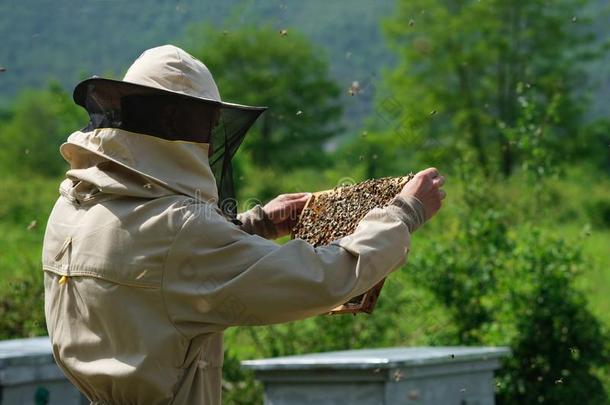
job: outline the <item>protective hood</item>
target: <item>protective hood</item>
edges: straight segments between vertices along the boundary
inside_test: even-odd
[[[103,128],[85,132],[77,131],[70,135],[65,143],[60,147],[60,151],[65,160],[70,163],[71,168],[67,173],[67,179],[70,183],[69,187],[62,183],[62,188],[78,201],[84,201],[99,193],[109,196],[129,196],[145,198],[157,198],[165,195],[180,194],[204,201],[218,202],[218,194],[215,179],[208,160],[208,143],[178,141],[169,141],[156,137],[113,128]]]
[[[76,143],[89,150],[101,148],[96,137],[102,134],[103,142],[110,142],[106,137],[114,138],[117,134],[138,133],[124,140],[127,150],[134,154],[116,162],[136,170],[145,169],[142,173],[155,177],[151,173],[163,173],[157,180],[168,177],[167,186],[178,192],[188,195],[198,188],[196,184],[198,176],[212,172],[217,186],[217,191],[213,193],[200,190],[203,198],[209,198],[213,195],[224,213],[233,220],[237,217],[231,160],[248,131],[266,107],[242,105],[223,101],[210,71],[201,61],[179,48],[170,44],[145,50],[129,68],[122,81],[96,77],[84,80],[76,86],[73,94],[75,102],[86,110],[90,118],[89,126],[73,137],[80,140]],[[190,115],[201,127],[201,133],[191,133],[170,126],[165,128],[153,119],[160,116],[159,103],[185,111],[187,106],[198,108]],[[196,169],[193,173],[184,170],[187,165],[197,165],[190,154],[205,155],[197,152],[210,146],[198,146],[194,143],[212,144],[213,153],[208,160],[206,155],[206,169]],[[151,144],[168,146],[172,150],[156,149],[157,155],[149,151],[142,153],[140,148],[149,148]],[[124,145],[113,145],[112,150],[122,156]],[[97,132],[108,128],[124,130],[117,132]],[[184,161],[184,144],[189,157]],[[207,184],[212,180],[200,178]],[[138,145],[141,138],[146,145]],[[153,136],[162,140],[155,143]],[[189,122],[182,117],[179,122]],[[86,142],[80,139],[91,137]]]

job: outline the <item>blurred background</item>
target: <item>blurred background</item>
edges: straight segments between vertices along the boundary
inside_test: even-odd
[[[446,175],[448,196],[439,215],[415,234],[408,264],[389,278],[373,315],[321,317],[283,325],[231,329],[227,332],[223,392],[226,403],[260,403],[262,390],[251,374],[238,368],[242,359],[355,348],[422,345],[508,345],[513,352],[496,379],[497,402],[503,404],[609,404],[610,388],[610,110],[609,0],[478,0],[222,1],[31,0],[26,3],[10,0],[0,4],[0,339],[45,335],[40,257],[44,227],[67,167],[57,149],[70,133],[87,125],[87,115],[72,102],[71,91],[79,80],[94,75],[120,79],[131,62],[146,48],[173,42],[207,63],[226,101],[271,107],[250,132],[235,159],[235,177],[241,211],[255,201],[266,201],[280,193],[321,190],[374,177],[397,176],[433,165]]]

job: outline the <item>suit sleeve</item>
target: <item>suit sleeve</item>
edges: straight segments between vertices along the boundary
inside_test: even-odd
[[[296,320],[324,313],[368,290],[391,272],[405,263],[410,244],[410,235],[408,223],[411,219],[406,211],[395,205],[373,209],[359,223],[354,233],[325,246],[315,247],[298,238],[280,245],[256,235],[248,234],[237,226],[225,220],[213,206],[206,204],[197,204],[173,243],[168,255],[162,289],[168,315],[178,330],[186,336],[221,330],[229,326],[270,324]]]
[[[276,227],[265,213],[261,205],[258,204],[249,210],[237,215],[237,219],[241,222],[240,228],[245,232],[251,234],[255,234],[267,239],[276,239],[278,235]]]

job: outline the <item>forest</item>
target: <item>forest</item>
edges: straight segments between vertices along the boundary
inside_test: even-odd
[[[323,190],[372,178],[404,175],[433,165],[447,177],[447,196],[440,214],[416,232],[406,265],[388,278],[374,314],[322,316],[282,325],[232,328],[225,333],[224,401],[237,404],[262,403],[262,387],[238,365],[241,360],[321,351],[394,346],[465,345],[510,346],[512,353],[496,377],[496,401],[500,404],[610,404],[610,129],[608,52],[610,3],[590,0],[417,0],[333,2],[227,2],[217,7],[186,2],[159,3],[155,12],[141,13],[129,28],[122,25],[137,11],[123,2],[40,2],[40,9],[57,5],[53,20],[11,1],[0,5],[0,33],[9,38],[19,18],[30,22],[0,53],[0,335],[1,339],[46,335],[40,251],[45,225],[68,166],[57,150],[71,132],[87,126],[87,113],[73,103],[71,91],[78,80],[93,74],[120,79],[132,60],[146,47],[166,43],[180,45],[208,65],[225,101],[270,107],[248,134],[233,162],[240,211],[283,193]],[[107,40],[96,38],[96,30],[109,31],[120,26]],[[120,53],[112,53],[111,42],[124,45]],[[76,38],[69,30],[83,31]]]

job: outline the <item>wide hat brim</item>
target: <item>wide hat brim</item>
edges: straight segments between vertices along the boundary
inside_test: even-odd
[[[73,93],[73,99],[76,104],[81,106],[87,110],[87,100],[93,91],[96,93],[95,102],[110,105],[115,105],[119,106],[122,97],[134,95],[168,95],[173,96],[197,103],[204,103],[214,105],[225,108],[247,111],[258,111],[263,112],[269,108],[265,106],[252,106],[233,103],[194,96],[179,92],[171,91],[150,86],[124,81],[97,77],[93,77],[82,81],[77,84]]]

